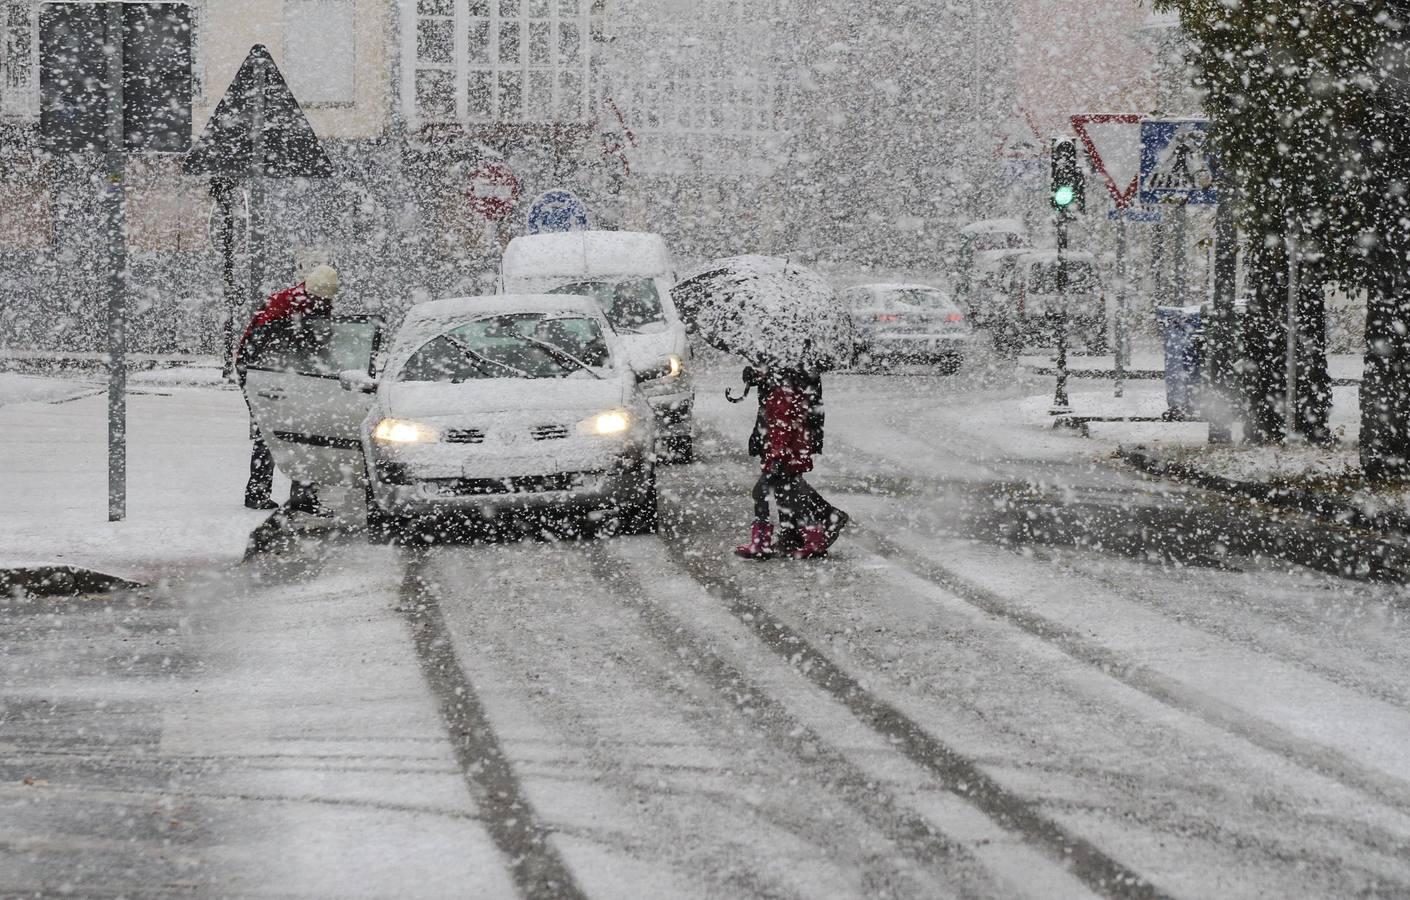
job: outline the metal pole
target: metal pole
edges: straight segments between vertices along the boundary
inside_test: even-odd
[[[1287,224],[1288,280],[1288,290],[1286,314],[1286,378],[1284,414],[1285,422],[1285,440],[1289,443],[1295,442],[1297,437],[1297,410],[1296,405],[1297,383],[1298,309],[1299,279],[1299,241],[1294,222],[1290,219]]]
[[[1174,290],[1173,305],[1181,307],[1188,305],[1188,253],[1186,244],[1188,220],[1188,210],[1185,200],[1176,203],[1173,213],[1173,225],[1171,237],[1174,245],[1171,257],[1172,275]]]
[[[1056,223],[1057,235],[1057,294],[1059,305],[1056,323],[1057,357],[1056,363],[1057,369],[1055,392],[1051,413],[1057,415],[1071,411],[1067,391],[1068,372],[1067,365],[1067,281],[1066,251],[1068,246],[1068,227],[1067,211],[1061,208],[1057,213]]]
[[[108,396],[108,521],[123,521],[126,513],[126,329],[127,251],[125,227],[125,138],[123,72],[123,4],[107,3],[106,8],[107,75],[105,88],[107,113],[106,182],[103,193],[108,257],[108,320],[109,387]]]
[[[265,143],[264,138],[267,73],[263,59],[258,59],[255,66],[254,95],[249,105],[252,142],[252,149],[247,176],[249,184],[248,237],[249,248],[248,297],[254,308],[258,307],[267,292],[263,281],[265,269],[264,227],[263,223]]]
[[[970,23],[972,59],[971,64],[971,156],[973,161],[975,176],[970,187],[971,209],[976,219],[982,212],[983,204],[979,188],[985,155],[983,151],[981,133],[981,48],[981,37],[978,0],[970,0]]]
[[[223,327],[223,377],[229,380],[233,375],[236,319],[240,306],[240,293],[235,274],[236,237],[235,232],[234,195],[238,188],[233,179],[217,176],[212,179],[211,191],[220,209],[223,289],[226,311]]]
[[[1237,328],[1235,300],[1237,288],[1237,229],[1234,217],[1233,188],[1227,181],[1221,185],[1215,223],[1216,233],[1213,303],[1213,321],[1208,331],[1209,380],[1214,389],[1215,403],[1210,415],[1209,442],[1219,444],[1232,442],[1234,387],[1232,378],[1235,355]]]
[[[1115,387],[1114,396],[1121,399],[1124,395],[1124,383],[1129,362],[1129,336],[1127,332],[1127,259],[1128,251],[1127,212],[1124,207],[1118,207],[1118,216],[1116,252],[1116,286],[1117,292],[1115,308],[1114,338],[1115,348]]]

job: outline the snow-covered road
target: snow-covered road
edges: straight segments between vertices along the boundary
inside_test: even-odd
[[[846,376],[829,380],[828,452],[814,482],[856,521],[826,563],[745,563],[729,554],[747,527],[752,466],[741,450],[754,407],[724,403],[718,378],[702,390],[701,461],[662,473],[663,532],[658,537],[399,547],[368,546],[357,533],[308,538],[234,572],[122,599],[13,603],[0,612],[5,670],[0,811],[0,895],[67,888],[79,895],[766,897],[1301,897],[1410,895],[1410,634],[1402,543],[1142,481],[1109,466],[1078,438],[1020,427],[1000,411],[1033,386],[966,378]]]

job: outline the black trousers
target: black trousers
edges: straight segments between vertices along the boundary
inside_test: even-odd
[[[247,501],[260,502],[271,499],[274,465],[272,455],[258,428],[251,424],[252,451],[249,477],[244,495]],[[288,505],[290,509],[308,511],[316,510],[318,503],[317,486],[311,483],[292,481]]]

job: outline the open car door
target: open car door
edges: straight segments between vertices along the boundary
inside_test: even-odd
[[[252,413],[279,469],[292,479],[317,484],[354,483],[363,476],[364,466],[359,430],[373,402],[372,394],[343,389],[338,373],[356,369],[372,376],[383,333],[383,320],[373,316],[339,315],[330,317],[308,317],[269,324],[253,333],[241,351],[241,360],[246,372],[245,391]]]

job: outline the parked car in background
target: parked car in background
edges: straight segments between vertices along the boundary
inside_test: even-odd
[[[695,396],[686,331],[669,292],[675,281],[675,267],[663,238],[653,233],[585,231],[515,237],[507,246],[502,259],[500,292],[573,294],[591,297],[598,302],[612,330],[620,337],[631,365],[644,369],[654,367],[663,357],[674,361],[666,373],[642,386],[657,418],[658,452],[663,458],[684,463],[693,457],[693,412]]]
[[[854,320],[857,336],[857,362],[864,365],[883,366],[892,363],[934,363],[942,372],[951,373],[961,368],[972,329],[963,311],[949,295],[933,287],[917,284],[869,284],[846,289],[841,295]]]
[[[975,299],[976,292],[985,273],[992,270],[996,261],[1005,254],[1017,250],[1028,249],[1032,247],[1026,226],[1019,219],[1001,218],[973,222],[960,229],[958,236],[957,274],[955,300],[976,312]]]
[[[1013,349],[1014,339],[1012,317],[1007,314],[1008,295],[1007,289],[1019,260],[1030,251],[1026,248],[983,252],[977,261],[969,294],[969,314],[973,326],[990,332],[995,348],[1003,355]]]
[[[1059,289],[1059,258],[1056,250],[1031,250],[1016,256],[1009,267],[1002,298],[995,297],[989,308],[989,326],[996,332],[996,342],[1015,353],[1024,344],[1051,345],[1055,339],[1056,315],[1066,310],[1069,345],[1097,353],[1105,353],[1109,345],[1109,317],[1095,259],[1091,253],[1071,251],[1064,253],[1062,263],[1066,270],[1066,288]]]

